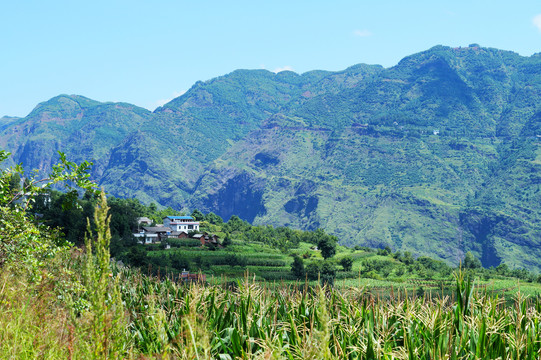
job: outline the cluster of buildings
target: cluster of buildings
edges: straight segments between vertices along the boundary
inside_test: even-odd
[[[200,240],[202,245],[206,245],[210,244],[215,245],[219,245],[218,238],[216,235],[210,235],[206,233],[200,233],[200,222],[195,220],[190,216],[168,216],[163,219],[163,224],[151,226],[152,222],[149,218],[143,217],[138,219],[138,224],[139,232],[132,235],[142,244],[151,244],[161,242],[169,238],[192,239]]]

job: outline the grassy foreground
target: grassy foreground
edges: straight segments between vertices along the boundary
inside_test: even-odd
[[[508,306],[500,297],[487,295],[459,273],[456,279],[456,293],[454,297],[412,297],[398,292],[389,300],[376,299],[364,288],[353,287],[336,291],[329,288],[297,286],[270,286],[247,278],[233,286],[195,284],[183,285],[167,280],[160,281],[127,268],[113,268],[105,288],[95,290],[103,292],[103,300],[90,292],[82,274],[88,261],[83,253],[72,253],[70,257],[53,262],[39,283],[27,282],[14,271],[3,271],[0,276],[0,353],[2,358],[81,359],[93,358],[164,359],[506,359],[537,359],[541,354],[540,299],[525,298],[517,292],[514,304]],[[120,294],[120,303],[115,295]]]

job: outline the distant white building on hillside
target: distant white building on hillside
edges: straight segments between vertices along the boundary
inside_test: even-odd
[[[199,231],[199,221],[195,221],[191,216],[168,216],[163,219],[163,226],[171,228],[172,231],[182,231],[186,232],[193,231]]]
[[[138,233],[134,233],[133,235],[139,243],[146,244],[156,243],[168,238],[189,238],[189,231],[198,232],[200,228],[199,221],[194,220],[191,216],[168,216],[163,219],[163,224],[157,224],[154,226],[139,226]],[[206,245],[207,241],[211,243],[217,243],[217,240],[213,238],[211,239],[206,236],[202,241],[202,245]],[[146,223],[143,221],[139,221],[139,225]],[[201,241],[201,236],[196,238]],[[149,218],[148,222],[152,222]]]

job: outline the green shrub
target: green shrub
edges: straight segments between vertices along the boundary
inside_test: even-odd
[[[347,256],[340,259],[339,264],[343,267],[343,271],[347,272],[350,271],[351,271],[353,264],[353,258],[349,256]]]

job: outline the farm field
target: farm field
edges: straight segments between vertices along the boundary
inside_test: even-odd
[[[241,282],[249,279],[267,287],[292,286],[297,287],[308,286],[313,287],[319,285],[318,277],[310,279],[307,273],[303,278],[296,278],[291,269],[294,256],[304,257],[305,264],[324,261],[319,251],[314,249],[313,244],[302,242],[286,254],[262,242],[251,242],[243,240],[234,240],[231,246],[224,249],[208,249],[190,246],[180,246],[164,250],[157,246],[147,254],[152,259],[174,259],[181,256],[186,262],[186,268],[195,263],[199,268],[198,272],[205,274],[208,284],[213,285]],[[409,269],[391,254],[383,255],[376,250],[367,248],[359,250],[338,246],[333,262],[335,266],[334,289],[341,290],[355,288],[382,298],[389,298],[398,293],[410,296],[423,296],[438,297],[453,296],[455,289],[455,270],[445,266],[440,262],[436,262],[444,271],[427,271],[414,263]],[[518,291],[523,295],[534,296],[541,295],[541,284],[531,279],[499,275],[494,270],[482,269],[468,271],[475,278],[474,287],[491,295],[503,297],[510,302]],[[170,279],[179,281],[179,270],[164,267],[145,273],[163,276],[167,274]],[[345,256],[353,259],[351,270],[344,272],[339,263]],[[371,269],[377,264],[377,271]]]
[[[114,265],[104,287],[95,287],[79,276],[89,260],[83,254],[72,254],[71,270],[58,279],[58,269],[51,269],[50,277],[38,286],[25,282],[12,282],[15,273],[3,272],[0,276],[0,352],[8,358],[19,358],[23,354],[31,358],[110,358],[139,359],[143,358],[196,359],[516,359],[537,359],[541,353],[541,300],[516,291],[509,302],[498,295],[488,294],[483,287],[475,287],[463,272],[456,273],[451,294],[442,296],[410,293],[406,296],[407,284],[400,288],[390,281],[361,279],[361,287],[344,285],[333,288],[316,284],[256,281],[249,275],[234,282],[209,284],[193,283],[185,284],[145,275],[139,271]],[[380,296],[374,289],[385,290],[389,296]]]

